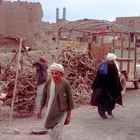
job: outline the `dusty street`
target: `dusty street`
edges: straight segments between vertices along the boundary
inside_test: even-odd
[[[128,89],[126,95],[123,97],[124,105],[123,107],[117,105],[115,111],[114,109],[114,114],[115,118],[106,120],[103,120],[98,116],[96,108],[89,106],[83,106],[74,110],[72,114],[71,124],[69,126],[65,126],[64,131],[64,140],[140,140],[140,90]],[[19,118],[13,117],[12,124],[11,122],[9,126],[9,109],[6,107],[1,107],[0,118],[0,140],[49,140],[49,136],[47,135],[32,135],[30,134],[31,130],[33,127],[42,126],[43,124],[43,119],[37,119],[33,116],[28,118]],[[18,129],[20,133],[18,134],[5,134],[3,133],[6,128],[11,128],[12,130],[17,129]]]

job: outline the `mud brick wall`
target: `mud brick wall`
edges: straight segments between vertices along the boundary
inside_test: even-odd
[[[22,37],[27,38],[27,42],[30,44],[32,44],[38,36],[37,37],[42,20],[43,14],[43,13],[41,5],[39,2],[35,3],[31,2],[23,2],[17,1],[13,2],[7,1],[1,1],[0,4],[0,36],[20,37]]]

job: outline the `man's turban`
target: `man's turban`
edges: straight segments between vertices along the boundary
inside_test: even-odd
[[[64,74],[64,68],[61,64],[55,63],[54,63],[50,65],[49,70],[50,71],[55,70],[60,72]]]

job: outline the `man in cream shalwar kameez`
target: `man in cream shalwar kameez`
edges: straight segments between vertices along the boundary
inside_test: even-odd
[[[73,103],[71,87],[70,88],[70,83],[64,77],[63,79],[64,70],[63,66],[60,64],[53,63],[49,68],[49,70],[51,74],[51,78],[47,80],[44,90],[42,98],[40,112],[39,110],[38,116],[41,117],[41,113],[44,106],[47,104],[47,107],[45,115],[45,128],[50,129],[51,129],[51,133],[50,134],[51,140],[61,140],[62,138],[62,131],[64,124],[69,124],[70,121],[71,111],[74,107]]]

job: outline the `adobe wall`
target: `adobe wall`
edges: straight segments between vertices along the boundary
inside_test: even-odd
[[[123,25],[124,25],[139,32],[140,32],[140,25],[139,27],[140,23],[140,16],[134,16],[130,17],[117,17],[116,19],[116,23]]]
[[[43,13],[41,5],[39,2],[35,3],[31,2],[23,2],[17,1],[13,2],[7,1],[1,1],[0,4],[0,43],[1,41],[3,42],[2,38],[4,37],[2,36],[18,37],[23,37],[27,39],[26,42],[28,44],[33,44],[36,39],[38,36],[39,29],[42,21]]]

